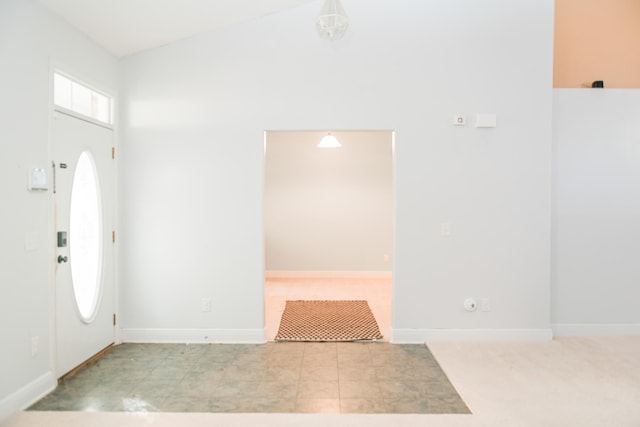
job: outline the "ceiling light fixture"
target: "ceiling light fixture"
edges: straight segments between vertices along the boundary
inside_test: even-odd
[[[328,132],[321,140],[319,144],[316,146],[319,148],[338,148],[342,147],[342,146],[338,140],[330,133],[332,132]]]
[[[336,40],[341,38],[347,30],[348,24],[348,18],[339,0],[326,0],[322,8],[316,24],[319,33],[321,37],[331,40]]]

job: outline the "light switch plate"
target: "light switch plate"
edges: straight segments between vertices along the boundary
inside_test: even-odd
[[[36,232],[34,231],[30,231],[25,233],[25,251],[29,252],[38,250],[38,236]]]
[[[450,236],[451,234],[451,223],[449,222],[442,222],[440,225],[440,235],[443,236]]]

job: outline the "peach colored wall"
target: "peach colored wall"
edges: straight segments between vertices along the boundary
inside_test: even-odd
[[[554,87],[561,88],[583,87],[595,80],[603,80],[606,88],[640,88],[640,0],[555,0]]]

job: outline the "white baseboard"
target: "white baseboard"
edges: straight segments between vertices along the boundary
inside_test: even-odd
[[[251,344],[260,344],[266,342],[266,337],[264,329],[163,329],[139,328],[123,328],[121,334],[122,342],[127,343],[200,343]]]
[[[431,341],[447,341],[451,342],[455,341],[464,342],[479,341],[486,342],[495,341],[499,342],[516,341],[536,342],[541,341],[550,341],[553,337],[552,329],[392,329],[390,342],[399,344],[404,343],[423,343]]]
[[[392,278],[392,271],[296,271],[275,270],[265,271],[265,279],[298,278],[312,278],[310,279],[323,278]]]
[[[640,336],[640,324],[553,324],[552,328],[555,336],[563,337],[576,336]]]
[[[0,424],[16,412],[25,409],[55,389],[57,385],[57,381],[54,374],[50,371],[42,375],[36,379],[0,401]]]

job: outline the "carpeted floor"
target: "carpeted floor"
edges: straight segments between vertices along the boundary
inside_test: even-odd
[[[354,341],[379,340],[383,338],[372,312],[367,301],[287,301],[282,317],[276,341],[316,341],[320,342],[331,341],[341,342]]]

